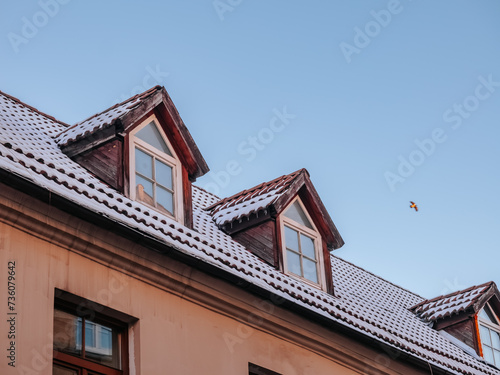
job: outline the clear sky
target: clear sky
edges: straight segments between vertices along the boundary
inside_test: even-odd
[[[272,1],[227,0],[155,1],[93,1],[44,0],[0,3],[0,89],[67,123],[74,124],[130,96],[157,84],[165,86],[212,171],[196,182],[223,197],[304,167],[309,171],[314,184],[346,244],[335,254],[427,298],[492,280],[500,284],[500,171],[500,2],[494,0],[472,1],[362,0]],[[411,210],[409,201],[416,202],[420,211]]]

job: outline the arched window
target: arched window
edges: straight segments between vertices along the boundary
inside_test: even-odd
[[[180,221],[182,220],[182,186],[180,164],[179,160],[166,136],[157,123],[155,118],[151,117],[131,132],[131,163],[130,184],[132,198],[142,202]]]
[[[315,286],[323,287],[325,285],[322,262],[323,264],[321,237],[299,198],[296,198],[282,214],[282,236],[284,267],[284,271],[291,275]]]

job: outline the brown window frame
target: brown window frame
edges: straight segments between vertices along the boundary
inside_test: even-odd
[[[98,374],[109,375],[129,375],[128,331],[130,324],[138,320],[126,314],[125,314],[89,300],[85,299],[64,291],[56,290],[56,296],[53,309],[65,312],[82,319],[82,327],[84,327],[86,320],[90,320],[95,323],[108,326],[119,331],[120,335],[120,344],[121,350],[120,355],[121,369],[117,369],[98,363],[91,359],[80,356],[69,354],[53,349],[53,363],[66,368],[77,371],[78,375]],[[82,337],[83,342],[85,342],[85,331],[83,328]]]

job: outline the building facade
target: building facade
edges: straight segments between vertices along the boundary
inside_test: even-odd
[[[0,267],[3,322],[1,374],[90,374],[232,374],[284,375],[305,374],[500,374],[500,296],[493,282],[428,301],[331,254],[344,243],[305,170],[296,171],[223,199],[195,186],[195,181],[209,169],[165,89],[157,86],[75,125],[67,125],[6,94],[0,92]]]

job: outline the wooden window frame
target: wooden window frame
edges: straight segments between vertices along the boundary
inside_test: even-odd
[[[296,197],[283,211],[279,218],[279,223],[282,248],[281,251],[283,259],[283,272],[298,280],[321,290],[326,290],[326,280],[324,268],[324,263],[322,239],[318,230],[304,205],[299,197]],[[296,274],[288,270],[288,264],[286,243],[285,234],[285,226],[286,226],[313,239],[316,258],[316,267],[318,282],[318,284],[306,278]],[[285,211],[297,201],[305,214],[313,229],[307,227],[285,216]]]
[[[54,304],[54,310],[59,310],[77,317],[81,317],[83,322],[89,315],[91,321],[95,323],[105,325],[118,330],[120,334],[120,355],[121,369],[117,369],[101,364],[90,359],[53,349],[53,363],[60,366],[77,371],[78,375],[87,375],[89,372],[107,375],[129,375],[130,371],[129,366],[129,350],[128,333],[130,324],[137,320],[128,315],[69,293],[56,290],[56,294],[63,298],[56,298]],[[82,341],[85,342],[85,330],[83,330]]]
[[[481,310],[488,308],[497,324],[496,326],[488,321],[485,321],[480,315],[480,311],[476,314],[477,320],[477,327],[478,345],[480,349],[480,353],[483,358],[485,358],[484,353],[483,340],[481,337],[481,332],[480,327],[481,325],[488,329],[488,330],[496,332],[500,335],[500,320],[499,318],[489,303],[486,303]],[[500,367],[500,363],[493,362],[493,365]],[[492,349],[498,351],[498,349],[492,347]],[[493,357],[494,362],[496,357]],[[489,349],[489,345],[488,346]]]
[[[131,199],[140,202],[165,215],[171,217],[180,223],[184,223],[183,191],[182,170],[181,162],[167,136],[161,127],[155,115],[151,115],[131,131],[129,137],[129,167],[130,195]],[[136,176],[135,159],[136,147],[142,151],[172,168],[173,203],[174,211],[173,215],[137,198],[136,189]],[[154,123],[156,127],[170,151],[172,156],[165,153],[135,136],[138,132],[150,123]]]

